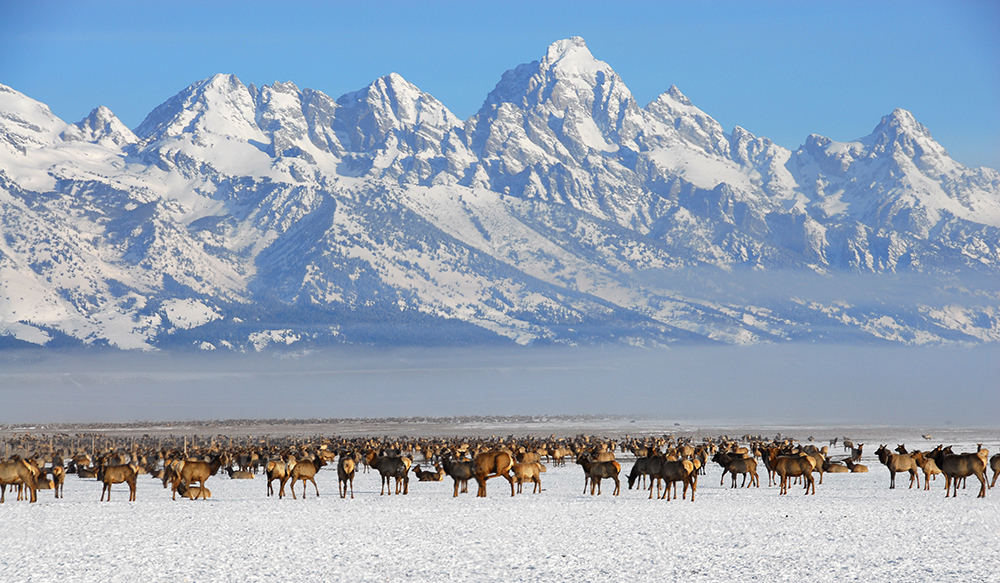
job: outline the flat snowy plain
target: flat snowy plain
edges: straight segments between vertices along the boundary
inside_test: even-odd
[[[1000,430],[941,430],[930,443],[920,439],[920,429],[856,428],[796,428],[782,433],[803,439],[815,434],[818,446],[845,434],[864,444],[869,474],[827,474],[813,496],[805,496],[797,485],[784,497],[761,470],[761,488],[735,489],[719,485],[721,469],[713,463],[699,480],[696,500],[647,500],[648,492],[628,489],[625,479],[633,461],[623,458],[621,496],[612,497],[613,483],[604,482],[602,496],[583,494],[583,472],[577,465],[548,466],[541,494],[523,493],[511,499],[506,481],[490,480],[487,499],[475,499],[475,491],[452,498],[452,482],[420,483],[412,478],[407,496],[380,496],[377,473],[357,474],[353,500],[338,498],[336,469],[327,466],[318,474],[319,498],[309,485],[306,500],[266,498],[264,479],[232,480],[221,474],[207,481],[213,497],[207,501],[173,500],[157,479],[140,476],[137,501],[129,503],[127,487],[114,486],[113,501],[100,503],[101,487],[96,481],[67,477],[64,499],[55,500],[51,491],[39,491],[39,502],[32,505],[9,498],[0,508],[0,581],[524,581],[894,581],[1000,581],[1000,490],[990,490],[985,499],[976,499],[979,483],[973,478],[956,499],[945,499],[942,478],[932,481],[932,490],[908,490],[902,477],[890,491],[888,471],[873,456],[879,442],[928,450],[938,443],[953,443],[958,451],[971,451],[979,440],[994,453],[1000,448]],[[596,427],[590,434],[608,436],[645,433],[642,426]],[[701,429],[700,435],[742,435],[740,427]],[[548,428],[532,424],[530,433],[547,435]],[[527,435],[526,426],[508,428],[513,435]],[[830,453],[841,458],[839,446]]]

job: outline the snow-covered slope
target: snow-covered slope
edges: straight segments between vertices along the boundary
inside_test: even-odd
[[[154,109],[133,133],[103,106],[75,124],[57,119],[47,107],[3,85],[0,93],[0,344],[108,343],[125,348],[169,346],[246,349],[324,342],[532,342],[665,344],[680,341],[742,343],[829,339],[921,343],[1000,341],[1000,172],[955,163],[908,111],[895,110],[868,136],[846,144],[813,135],[794,153],[737,126],[729,133],[673,86],[643,109],[610,65],[595,58],[580,37],[554,42],[541,59],[506,72],[476,115],[465,121],[395,73],[337,99],[289,82],[256,87],[227,74],[200,80]],[[854,279],[868,273],[888,292],[883,298],[855,293]],[[793,284],[770,286],[759,274]]]

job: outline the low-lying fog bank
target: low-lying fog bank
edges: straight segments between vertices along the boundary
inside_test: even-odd
[[[339,348],[298,354],[239,354],[10,351],[0,353],[0,424],[74,423],[232,419],[301,419],[484,416],[559,416],[586,415],[649,418],[678,422],[762,425],[997,427],[1000,402],[1000,347],[906,348],[882,346],[771,346],[743,347],[684,347],[673,349],[590,348],[390,349]]]

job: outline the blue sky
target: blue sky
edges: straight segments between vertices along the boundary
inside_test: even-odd
[[[882,117],[898,107],[910,110],[959,163],[1000,167],[1000,2],[851,2],[742,2],[720,1],[664,2],[281,2],[61,2],[5,0],[0,5],[0,81],[46,104],[65,121],[78,121],[99,105],[109,106],[130,128],[138,125],[149,111],[191,83],[217,73],[233,73],[246,83],[290,81],[337,97],[394,71],[440,100],[462,119],[474,114],[505,70],[541,58],[550,42],[571,36],[583,36],[594,56],[613,65],[642,106],[674,84],[729,131],[736,124],[794,150],[813,132],[844,142],[869,134]]]

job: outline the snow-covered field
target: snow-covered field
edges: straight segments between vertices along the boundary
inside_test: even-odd
[[[628,489],[625,480],[632,460],[623,460],[621,496],[611,496],[613,484],[605,483],[600,497],[582,493],[583,475],[579,466],[548,467],[541,494],[523,493],[511,499],[506,481],[490,480],[488,499],[476,499],[473,492],[452,498],[452,482],[420,483],[412,479],[408,496],[380,496],[377,473],[357,474],[354,500],[338,498],[336,469],[325,467],[317,477],[321,496],[316,498],[310,484],[306,500],[267,498],[264,479],[232,480],[220,474],[207,482],[213,497],[207,501],[173,500],[157,479],[140,476],[137,502],[129,503],[127,487],[115,486],[113,502],[98,502],[102,487],[94,480],[67,477],[64,499],[55,500],[51,491],[39,491],[39,502],[32,505],[9,498],[0,508],[0,581],[575,581],[936,581],[1000,581],[1000,490],[988,491],[986,499],[977,499],[978,482],[972,478],[957,499],[945,499],[942,478],[932,482],[932,491],[901,488],[889,491],[889,472],[872,457],[878,442],[930,449],[915,430],[855,430],[852,435],[865,437],[868,474],[826,475],[815,496],[804,496],[799,486],[783,497],[761,471],[761,488],[732,490],[719,484],[721,470],[714,463],[700,479],[696,501],[647,500],[647,493]],[[1000,446],[998,430],[958,431],[934,437],[969,452],[980,439],[994,454]],[[840,434],[816,429],[817,441]]]

